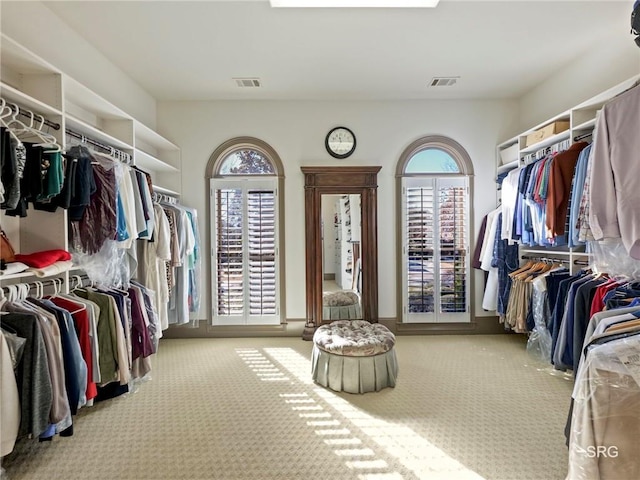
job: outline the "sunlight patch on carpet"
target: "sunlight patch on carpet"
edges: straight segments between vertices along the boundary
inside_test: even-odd
[[[469,469],[408,427],[391,423],[374,417],[353,405],[347,400],[324,388],[314,388],[314,393],[347,421],[366,435],[378,445],[421,478],[452,480],[485,480],[482,476]],[[310,373],[311,367],[309,360],[291,348],[265,348],[264,353],[277,362],[292,375],[304,384],[313,384]],[[350,469],[385,469],[389,466],[383,459],[365,461],[355,460],[344,462]],[[317,435],[326,435],[332,430],[316,430]],[[345,431],[344,436],[348,435],[349,429],[334,429],[335,432]],[[375,393],[369,393],[365,395],[375,395]],[[397,476],[388,478],[403,478]],[[361,477],[367,479],[376,477]]]

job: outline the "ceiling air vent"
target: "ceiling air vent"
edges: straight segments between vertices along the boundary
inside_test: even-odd
[[[432,87],[447,87],[455,85],[460,77],[435,77],[431,79],[430,86]]]
[[[234,78],[235,81],[238,87],[243,88],[254,88],[261,87],[261,82],[259,78]]]

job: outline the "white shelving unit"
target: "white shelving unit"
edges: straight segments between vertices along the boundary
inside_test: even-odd
[[[634,85],[640,78],[640,74],[629,79],[579,104],[572,108],[557,115],[526,131],[499,144],[496,148],[496,175],[512,169],[524,166],[526,156],[545,149],[564,141],[574,143],[576,137],[592,132],[595,126],[597,112],[610,100]],[[534,255],[564,258],[569,260],[572,273],[579,268],[575,266],[574,260],[584,260],[589,258],[590,254],[586,252],[584,246],[575,248],[561,247],[534,247],[520,246],[520,256]],[[526,146],[527,135],[558,120],[569,121],[569,129],[551,136],[530,146]],[[517,154],[516,159],[505,164],[502,163],[505,151],[517,144]],[[498,191],[498,202],[500,199],[500,191]]]
[[[352,277],[351,272],[347,271],[351,260],[351,245],[349,242],[349,228],[348,224],[349,220],[346,215],[345,209],[346,199],[349,197],[341,196],[336,202],[335,209],[336,213],[335,232],[336,239],[335,252],[336,263],[335,264],[335,279],[338,286],[343,289],[350,289]]]
[[[359,195],[343,195],[336,202],[335,209],[336,213],[335,232],[336,243],[335,248],[335,274],[336,282],[340,288],[347,290],[352,289],[353,283],[353,272],[355,267],[354,252],[359,252],[359,244],[361,236],[361,208]]]
[[[0,40],[0,96],[7,102],[31,111],[60,126],[58,130],[45,127],[64,149],[82,141],[64,133],[69,130],[131,155],[132,164],[149,173],[154,183],[155,191],[179,197],[181,189],[181,155],[180,148],[90,89],[31,52],[3,33]],[[50,249],[69,249],[67,212],[60,208],[54,213],[43,212],[29,208],[27,218],[9,217],[4,210],[0,217],[0,223],[18,253],[29,253]],[[38,280],[28,272],[0,277],[0,282],[4,284],[19,281]],[[67,280],[70,272],[57,276]]]
[[[180,148],[145,125],[138,121],[134,121],[134,136],[135,150],[134,152],[135,164],[141,168],[151,173],[155,185],[162,187],[170,191],[179,192],[181,187],[181,161]]]

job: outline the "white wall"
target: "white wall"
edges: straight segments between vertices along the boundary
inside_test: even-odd
[[[285,217],[287,318],[305,318],[304,181],[300,165],[382,165],[378,178],[379,302],[380,318],[396,317],[396,206],[395,173],[397,162],[404,148],[419,137],[432,134],[446,135],[461,143],[467,150],[474,162],[475,180],[473,242],[483,216],[495,206],[495,146],[517,119],[516,102],[500,101],[405,101],[387,102],[222,101],[205,103],[183,102],[158,103],[158,127],[182,147],[182,202],[206,212],[205,166],[211,154],[222,142],[237,136],[254,136],[268,143],[277,151],[283,162],[285,170]],[[348,160],[335,160],[324,151],[324,138],[329,129],[337,125],[349,126],[357,135],[357,150]],[[475,302],[477,313],[482,315],[479,286]],[[207,237],[206,219],[200,215],[200,230]],[[209,318],[210,304],[201,313],[202,318]]]
[[[24,46],[59,70],[67,74],[151,128],[155,128],[156,116],[156,100],[144,90],[120,69],[82,37],[73,30],[41,2],[10,2],[0,1],[1,31]]]
[[[522,97],[519,101],[520,118],[519,125],[509,136],[512,136],[533,127],[558,114],[640,73],[640,50],[633,41],[633,35],[623,35],[577,59],[559,71],[553,76]]]

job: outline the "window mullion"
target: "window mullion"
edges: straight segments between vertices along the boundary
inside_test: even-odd
[[[249,232],[249,194],[248,196],[249,187],[248,182],[244,182],[242,189],[243,208],[242,231],[243,272],[243,283],[244,287],[243,292],[244,296],[243,300],[244,318],[245,323],[249,323],[250,311],[250,299],[251,295],[250,280],[250,275],[249,271],[250,265],[250,248],[249,243],[250,239]]]
[[[438,178],[434,178],[432,183],[433,189],[433,244],[434,282],[434,310],[437,320],[440,320],[441,310],[441,295],[442,291],[441,284],[441,258],[442,238],[440,228],[441,223],[440,220],[440,184]]]

